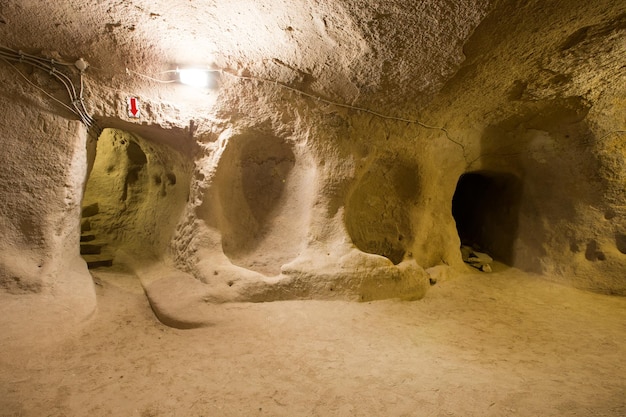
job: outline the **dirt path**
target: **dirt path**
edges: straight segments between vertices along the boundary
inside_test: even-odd
[[[626,300],[579,291],[545,282],[512,269],[490,274],[473,274],[436,284],[421,302],[388,301],[367,303],[305,301],[218,305],[211,308],[214,325],[203,329],[181,330],[165,327],[155,319],[135,277],[112,272],[96,271],[99,310],[95,317],[71,339],[27,357],[1,357],[0,364],[0,416],[474,416],[626,416]]]

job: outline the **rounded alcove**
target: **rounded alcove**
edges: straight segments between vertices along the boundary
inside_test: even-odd
[[[514,243],[517,236],[519,214],[523,189],[522,182],[517,176],[507,173],[488,171],[477,171],[463,174],[458,181],[452,202],[452,213],[456,223],[456,227],[462,244],[487,253],[497,260],[510,265],[514,263]]]
[[[95,157],[86,185],[82,205],[80,251],[89,267],[112,266],[116,250],[122,249],[134,257],[153,257],[161,255],[166,249],[180,215],[188,198],[190,175],[192,166],[189,160],[168,146],[150,141],[121,129],[103,129],[97,143]]]
[[[411,162],[390,158],[379,160],[372,164],[362,177],[348,198],[345,210],[345,220],[347,231],[355,246],[363,252],[384,256],[396,264],[401,263],[413,240],[413,228],[411,218],[411,208],[417,200],[419,195],[419,187],[418,168]]]
[[[296,157],[292,145],[283,139],[270,134],[258,132],[247,132],[230,138],[218,165],[215,180],[215,195],[219,202],[212,204],[220,214],[219,226],[222,237],[222,248],[225,255],[236,265],[270,276],[279,274],[282,265],[291,261],[298,256],[307,229],[308,207],[313,191],[310,177],[311,171],[301,158]]]

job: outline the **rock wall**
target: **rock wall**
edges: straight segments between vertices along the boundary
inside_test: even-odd
[[[214,124],[214,133],[205,137],[192,186],[191,203],[185,221],[181,223],[173,247],[178,266],[206,283],[211,296],[218,300],[231,299],[256,301],[305,297],[371,299],[393,296],[411,298],[421,297],[428,285],[428,276],[412,258],[394,253],[395,263],[385,257],[388,253],[377,244],[368,252],[358,250],[349,236],[346,206],[355,185],[355,178],[365,173],[365,159],[379,160],[360,144],[360,136],[371,129],[355,129],[351,116],[330,108],[320,114],[312,104],[297,94],[273,85],[224,80],[228,85],[221,89],[216,107],[220,112],[228,108],[229,118]],[[414,172],[412,183],[402,188],[406,182],[400,171],[391,181],[398,181],[401,197],[392,203],[396,209],[402,209],[403,199],[411,199],[409,187],[417,185]],[[378,132],[369,141],[383,139]],[[386,237],[377,235],[373,238],[383,242]],[[394,231],[393,242],[399,238]],[[393,221],[390,207],[389,222]]]
[[[1,170],[2,287],[6,293],[84,293],[86,316],[94,304],[89,277],[78,256],[82,201],[84,222],[110,249],[112,262],[125,262],[137,270],[153,302],[173,285],[188,286],[193,302],[260,301],[295,298],[341,298],[364,300],[394,297],[413,299],[423,297],[433,276],[425,270],[464,271],[460,250],[462,241],[486,251],[500,261],[581,288],[615,294],[626,294],[626,162],[626,82],[622,61],[626,52],[624,6],[606,0],[592,3],[577,0],[564,9],[561,2],[440,2],[424,11],[405,2],[391,2],[383,14],[354,1],[340,7],[325,3],[308,19],[295,8],[285,17],[269,6],[256,11],[282,25],[263,34],[283,41],[281,50],[260,39],[259,49],[220,37],[222,55],[214,60],[224,68],[213,91],[195,91],[179,85],[159,83],[135,72],[111,73],[117,68],[140,64],[136,57],[144,53],[146,71],[158,69],[162,62],[145,39],[147,29],[125,34],[137,40],[136,53],[123,64],[116,51],[122,35],[111,25],[102,41],[90,31],[77,41],[77,50],[88,53],[98,44],[105,51],[86,80],[87,105],[104,131],[96,147],[82,126],[40,90],[49,89],[57,100],[64,93],[41,73],[19,63],[23,78],[7,66],[0,66],[1,77],[8,87],[0,96],[4,164]],[[142,119],[128,118],[127,96],[141,98]],[[238,22],[247,40],[260,35]],[[10,17],[23,10],[12,4],[3,13]],[[83,242],[84,251],[99,250],[94,243]],[[67,41],[51,35],[69,53]],[[160,21],[152,15],[149,25],[156,29]],[[27,6],[35,21],[39,13]]]
[[[430,107],[432,117],[444,125],[465,144],[465,165],[459,174],[482,174],[486,179],[507,176],[522,186],[518,202],[503,205],[491,195],[475,194],[488,203],[515,210],[515,232],[504,223],[501,231],[507,230],[510,265],[542,274],[547,278],[582,288],[609,293],[625,294],[626,258],[618,246],[626,226],[623,208],[626,200],[624,170],[626,119],[624,115],[626,86],[621,56],[626,50],[624,8],[605,2],[586,4],[579,2],[563,9],[556,3],[531,2],[526,4],[501,4],[485,19],[465,45],[466,62]],[[493,212],[489,219],[475,218],[489,229],[497,217]],[[491,244],[495,244],[502,238],[494,235]]]
[[[87,132],[80,123],[52,113],[34,103],[10,94],[12,87],[0,92],[0,153],[2,161],[0,177],[0,290],[2,297],[0,312],[0,325],[6,333],[5,343],[19,342],[25,321],[36,328],[39,336],[54,339],[54,320],[76,323],[92,314],[96,306],[93,284],[85,264],[79,254],[79,233],[81,200],[87,169]]]

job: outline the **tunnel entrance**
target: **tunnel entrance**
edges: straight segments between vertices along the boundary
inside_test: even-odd
[[[188,196],[188,184],[192,167],[187,159],[167,146],[160,145],[128,132],[116,129],[104,129],[98,140],[92,169],[86,184],[82,205],[80,252],[89,268],[112,266],[117,251],[122,250],[134,258],[143,257],[147,258],[160,256],[165,250]]]
[[[478,171],[464,174],[459,178],[452,202],[452,212],[462,245],[470,246],[476,250],[490,254],[497,260],[509,265],[513,265],[514,259],[514,243],[517,236],[519,212],[523,188],[521,180],[515,175],[506,173],[487,171]]]

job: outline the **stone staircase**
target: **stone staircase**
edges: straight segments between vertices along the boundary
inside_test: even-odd
[[[90,218],[98,214],[99,210],[98,203],[83,207],[82,213],[80,245],[80,254],[86,262],[89,269],[112,266],[113,262],[113,257],[111,251],[107,249],[107,242],[98,239],[92,230],[91,225]]]

